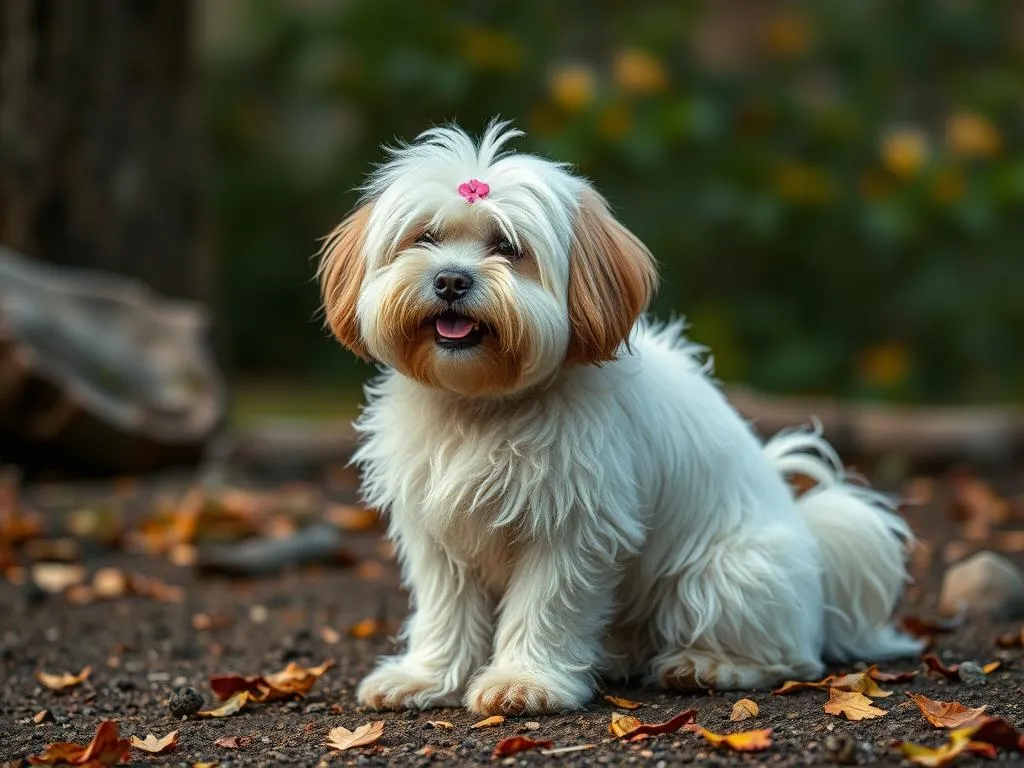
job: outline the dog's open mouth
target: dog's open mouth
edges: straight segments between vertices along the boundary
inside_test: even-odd
[[[447,311],[433,318],[432,322],[435,334],[435,341],[437,345],[447,349],[461,349],[470,348],[480,344],[484,337],[489,331],[486,325],[477,321],[472,318],[453,311]]]

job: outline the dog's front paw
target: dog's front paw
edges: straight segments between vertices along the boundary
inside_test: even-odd
[[[466,695],[465,704],[471,710],[482,715],[500,714],[513,716],[527,714],[555,713],[581,708],[591,696],[590,686],[581,680],[567,679],[519,669],[492,666],[484,669],[473,680]]]
[[[443,675],[439,675],[426,668],[400,661],[384,663],[362,681],[357,690],[357,700],[361,705],[378,709],[424,709],[434,707],[459,706],[460,701],[459,692],[450,690],[445,687]]]

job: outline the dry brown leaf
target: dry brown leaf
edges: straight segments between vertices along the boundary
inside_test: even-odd
[[[860,691],[845,691],[829,688],[829,701],[824,706],[824,711],[829,714],[840,716],[852,721],[877,718],[886,715],[887,711],[874,706],[871,700]]]
[[[1015,727],[1002,718],[981,715],[970,727],[973,731],[972,740],[978,742],[986,743],[1010,751],[1024,752],[1024,734],[1019,733]]]
[[[77,676],[66,672],[59,674],[52,674],[41,671],[37,671],[36,676],[37,681],[44,686],[52,690],[59,691],[79,685],[87,679],[91,673],[91,667],[85,666]]]
[[[237,736],[224,736],[215,740],[214,744],[219,747],[227,749],[240,749],[242,746]]]
[[[72,743],[54,743],[47,746],[42,754],[29,757],[29,762],[36,765],[56,765],[107,766],[129,761],[130,757],[130,741],[120,739],[118,723],[111,721],[103,721],[99,725],[91,743],[84,746]]]
[[[999,647],[1008,648],[1019,647],[1024,646],[1024,626],[1022,628],[1014,632],[1003,634],[998,637],[996,643]]]
[[[329,507],[325,513],[325,519],[332,524],[346,531],[353,532],[359,532],[369,530],[379,524],[380,518],[376,511],[362,507],[340,504],[334,504]]]
[[[696,724],[686,725],[687,729],[704,737],[708,742],[717,747],[726,746],[736,751],[745,752],[763,751],[772,745],[772,728],[727,734],[720,734],[714,733]]]
[[[903,754],[911,764],[928,768],[942,768],[950,763],[963,753],[967,752],[984,756],[991,759],[997,757],[997,750],[992,744],[973,740],[974,733],[979,729],[975,726],[951,731],[949,742],[937,748],[932,748],[907,742],[897,742],[894,746],[900,749]]]
[[[502,740],[497,744],[493,753],[493,758],[506,757],[526,751],[536,749],[549,749],[553,746],[553,742],[549,740],[538,741],[524,736],[513,736]]]
[[[877,665],[872,665],[866,672],[869,677],[874,680],[880,682],[907,682],[917,677],[920,670],[913,670],[906,672],[901,672],[891,673],[878,670]]]
[[[935,635],[954,631],[963,625],[966,620],[966,613],[961,612],[957,616],[950,618],[925,619],[913,616],[904,617],[900,623],[900,628],[907,633],[920,638],[927,638]]]
[[[246,677],[238,675],[227,675],[210,677],[210,685],[216,697],[222,701],[241,691],[248,693],[250,700],[258,703],[293,698],[300,698],[307,694],[318,679],[335,664],[331,659],[318,666],[307,668],[292,662],[279,672],[264,676]]]
[[[35,714],[32,719],[35,724],[41,724],[48,721],[53,720],[53,716],[48,709],[43,709]]]
[[[609,727],[617,737],[635,740],[649,736],[654,736],[676,732],[693,721],[696,715],[695,709],[681,711],[665,722],[648,724],[639,722],[636,718],[612,713],[613,726]],[[639,724],[629,730],[625,730],[621,733],[616,733],[616,730],[623,730],[628,723],[629,720]],[[618,722],[618,726],[613,730],[612,728]]]
[[[432,727],[436,729],[440,729],[449,730],[454,728],[454,724],[450,722],[446,721],[428,721],[428,724]]]
[[[621,737],[634,731],[642,725],[641,721],[635,717],[630,715],[624,715],[616,712],[612,712],[609,726],[609,730],[612,735],[616,737]]]
[[[177,747],[179,731],[175,730],[165,736],[159,739],[150,732],[144,740],[134,736],[131,737],[131,746],[137,749],[153,754],[159,754],[172,751]]]
[[[737,701],[733,706],[730,717],[730,721],[737,722],[759,716],[759,708],[757,704],[750,699],[744,698]]]
[[[925,654],[922,658],[929,671],[935,672],[951,680],[959,680],[959,664],[955,664],[947,666],[934,654]]]
[[[1002,665],[1001,661],[996,660],[988,663],[982,666],[982,669],[985,674],[988,675],[998,670]]]
[[[330,729],[325,745],[331,748],[342,751],[361,746],[367,746],[375,743],[383,736],[384,726],[383,720],[369,723],[364,723],[352,731],[340,726]]]
[[[378,619],[372,618],[368,618],[362,620],[350,627],[347,631],[348,636],[358,639],[366,639],[385,634],[387,630],[384,623]]]
[[[927,720],[935,727],[953,729],[962,727],[978,719],[987,710],[987,705],[977,708],[968,708],[958,702],[945,702],[930,699],[922,695],[908,692],[907,696],[915,702]]]
[[[501,715],[494,715],[477,722],[470,726],[470,729],[476,729],[490,727],[502,724],[505,720],[505,717]]]
[[[210,710],[202,710],[195,714],[200,717],[226,717],[236,714],[243,709],[250,698],[249,692],[243,690],[235,693],[226,701],[218,707]]]
[[[771,692],[775,695],[787,695],[802,690],[814,689],[818,690],[835,689],[850,692],[859,692],[871,697],[887,697],[892,695],[892,691],[886,691],[877,686],[875,679],[870,674],[870,670],[838,676],[829,676],[820,681],[787,681],[779,688]]]
[[[604,699],[617,707],[628,710],[634,710],[644,705],[643,703],[609,695],[605,695]]]

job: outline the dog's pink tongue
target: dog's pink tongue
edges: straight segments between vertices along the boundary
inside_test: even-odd
[[[473,331],[475,324],[471,319],[463,317],[449,318],[451,317],[441,317],[436,320],[436,328],[438,333],[443,337],[450,339],[461,339],[467,336]]]

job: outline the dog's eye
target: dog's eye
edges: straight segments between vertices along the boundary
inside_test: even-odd
[[[500,255],[511,260],[518,259],[521,255],[512,242],[507,238],[500,238],[495,242],[494,247],[495,252]]]
[[[416,239],[416,243],[421,244],[437,245],[437,240],[435,236],[429,231],[425,231]]]

